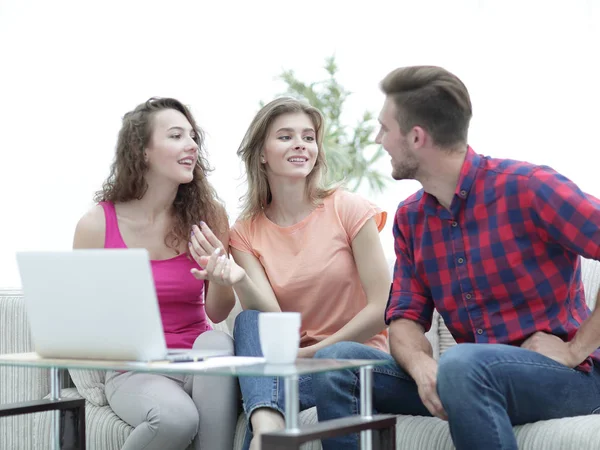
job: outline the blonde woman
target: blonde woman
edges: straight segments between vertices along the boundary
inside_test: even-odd
[[[358,195],[339,189],[325,189],[321,180],[327,165],[322,147],[324,121],[321,112],[308,104],[289,98],[279,98],[264,106],[253,120],[237,152],[245,164],[248,183],[242,214],[230,231],[230,246],[234,262],[221,256],[216,267],[208,267],[206,273],[220,273],[222,280],[232,284],[244,309],[235,321],[234,336],[236,355],[261,356],[257,320],[259,311],[296,311],[302,313],[302,332],[299,357],[328,357],[327,346],[344,341],[358,342],[382,353],[388,352],[384,319],[384,313],[390,285],[390,277],[378,234],[385,224],[386,214]],[[244,448],[259,449],[259,440],[250,436],[284,428],[284,408],[283,385],[275,379],[242,377],[240,383],[249,427]],[[299,392],[302,410],[315,406],[320,410],[326,405],[320,405],[310,375],[300,378]]]

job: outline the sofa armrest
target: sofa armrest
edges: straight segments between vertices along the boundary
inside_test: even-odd
[[[22,293],[17,290],[0,289],[0,354],[10,353],[33,351],[28,322],[26,315]],[[14,403],[42,399],[49,391],[49,370],[24,367],[18,367],[0,366],[0,403]],[[36,414],[23,415],[0,418],[0,449],[13,449],[28,450],[36,448],[33,442],[32,436],[33,420]]]
[[[17,290],[12,290],[0,289],[0,353],[14,353],[32,351],[32,345],[28,321],[25,308],[22,292]]]
[[[86,438],[87,448],[98,450],[117,450],[122,448],[126,439],[133,430],[133,428],[118,417],[109,406],[98,407],[86,401],[85,411],[86,421]],[[45,449],[50,448],[52,428],[52,417],[50,413],[34,414],[33,429],[33,449]],[[61,390],[61,398],[68,399],[73,399],[82,398],[76,388],[69,388]]]
[[[24,302],[21,292],[13,290],[0,290],[0,354],[26,352],[33,351],[28,321],[26,314]],[[42,399],[49,391],[49,370],[24,367],[13,367],[1,366],[0,371],[0,403],[8,403]]]

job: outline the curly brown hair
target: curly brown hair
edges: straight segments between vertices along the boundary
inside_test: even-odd
[[[171,98],[161,98],[153,97],[124,115],[118,137],[115,156],[108,178],[104,181],[102,189],[95,193],[94,201],[125,202],[143,197],[148,188],[145,176],[149,168],[144,157],[144,149],[148,146],[153,130],[153,116],[161,110],[170,109],[178,111],[186,117],[195,132],[193,138],[198,146],[198,160],[193,172],[193,181],[179,186],[173,205],[174,226],[165,238],[165,244],[176,251],[182,243],[189,239],[193,225],[203,220],[218,236],[228,229],[228,218],[222,203],[214,189],[207,179],[207,174],[213,170],[208,163],[204,142],[204,132],[196,123],[189,109],[178,100]]]

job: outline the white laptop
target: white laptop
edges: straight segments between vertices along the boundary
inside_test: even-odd
[[[223,352],[209,350],[167,349],[153,280],[148,252],[144,249],[91,249],[59,252],[17,252],[16,256],[20,272],[26,307],[35,351],[42,357],[139,361],[169,360],[174,362],[199,360],[214,356],[222,356]]]

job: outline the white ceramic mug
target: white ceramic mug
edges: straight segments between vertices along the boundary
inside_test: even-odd
[[[300,335],[301,315],[297,312],[268,312],[259,314],[258,321],[260,342],[263,355],[267,363],[272,364],[291,364],[295,362],[298,353],[300,341]]]

